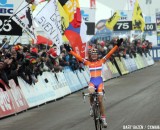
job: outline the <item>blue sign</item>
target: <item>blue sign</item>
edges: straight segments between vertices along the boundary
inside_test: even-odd
[[[13,4],[7,4],[7,0],[0,0],[0,7],[13,7]]]
[[[89,21],[89,14],[85,13],[85,11],[83,10],[81,10],[81,14],[84,20],[85,21]]]
[[[147,23],[151,23],[151,16],[145,16],[145,22]]]
[[[0,14],[13,14],[13,7],[14,5],[13,4],[9,4],[8,5],[7,0],[0,0]]]
[[[127,13],[126,13],[122,11],[121,14],[120,12],[121,17],[127,17]]]

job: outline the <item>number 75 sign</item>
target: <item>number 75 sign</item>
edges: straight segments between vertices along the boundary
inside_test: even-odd
[[[113,30],[116,31],[128,31],[132,30],[132,21],[120,21],[115,24],[117,25],[115,25]]]

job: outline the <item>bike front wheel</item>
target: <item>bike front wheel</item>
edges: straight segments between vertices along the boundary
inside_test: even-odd
[[[96,130],[102,130],[102,123],[100,113],[100,111],[97,105],[94,105],[93,109],[94,115],[94,121]]]

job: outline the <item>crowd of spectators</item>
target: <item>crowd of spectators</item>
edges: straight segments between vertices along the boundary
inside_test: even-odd
[[[110,59],[110,60],[114,57],[121,57],[126,58],[126,55],[129,55],[130,58],[136,57],[136,54],[140,54],[142,57],[143,53],[147,58],[147,52],[150,56],[150,50],[152,47],[152,43],[147,40],[145,40],[141,41],[140,39],[134,40],[130,42],[130,40],[128,39],[123,39],[123,43],[122,44],[119,48],[112,56]],[[105,42],[103,41],[94,40],[91,42],[90,43],[93,47],[93,44],[95,44],[94,46],[99,49],[99,57],[101,58],[107,54],[114,46],[116,44],[118,38],[116,37],[114,38],[110,41]]]
[[[45,71],[49,71],[55,73],[62,71],[65,66],[70,66],[70,68],[74,71],[78,69],[81,71],[84,70],[82,63],[80,63],[71,55],[67,53],[67,52],[63,46],[61,46],[61,51],[60,55],[57,55],[56,51],[57,49],[56,45],[48,46],[45,44],[38,45],[34,44],[28,45],[24,45],[20,43],[18,43],[15,45],[8,45],[9,41],[7,41],[7,38],[3,38],[2,42],[0,45],[0,79],[2,79],[9,88],[9,80],[12,79],[14,80],[17,86],[19,86],[18,79],[17,77],[20,77],[30,85],[35,83],[38,81],[37,76],[42,74]],[[146,53],[150,54],[149,53],[149,49],[151,49],[153,44],[146,40],[143,41],[139,40],[135,40],[131,42],[128,42],[130,41],[126,39],[117,51],[117,52],[113,54],[113,55],[110,60],[115,56],[122,57],[126,58],[126,54],[128,54],[131,58],[136,57],[136,53],[142,54],[143,52],[147,57]],[[99,58],[100,58],[106,55],[109,51],[116,43],[116,38],[114,38],[109,42],[100,41],[96,40],[89,42],[89,46],[98,48],[99,52]],[[0,83],[0,87],[4,87],[1,85]]]

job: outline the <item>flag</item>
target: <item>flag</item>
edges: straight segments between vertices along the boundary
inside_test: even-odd
[[[34,0],[31,6],[32,12],[35,10],[36,10],[37,6],[42,3],[48,2],[50,0]]]
[[[108,19],[106,23],[106,27],[111,30],[113,30],[114,27],[117,22],[120,18],[121,16],[119,12],[118,11],[114,13],[112,17]]]
[[[59,56],[60,52],[60,47],[62,44],[62,34],[61,36],[62,32],[61,21],[61,17],[59,13],[58,6],[56,0],[50,0],[50,2],[46,4],[44,8],[41,10],[40,11],[35,17],[35,19],[36,21],[46,34],[48,34],[49,37],[57,47],[57,53]]]
[[[132,20],[132,29],[135,30],[139,30],[144,31],[145,27],[145,20],[144,22],[142,11],[139,5],[138,0],[136,0],[134,7],[133,15]]]
[[[96,8],[96,0],[90,0],[90,8]]]
[[[25,0],[28,4],[32,4],[37,5],[40,3],[47,1],[49,0]]]
[[[64,34],[70,43],[70,44],[75,52],[83,57],[85,57],[85,43],[82,42],[83,39],[83,41],[85,40],[85,36],[83,35],[82,37],[82,31],[86,30],[85,27],[84,23],[82,27],[82,21],[80,9],[78,0],[59,0],[59,2],[63,8],[63,11],[64,9],[66,15],[69,19],[69,25],[64,32]],[[83,32],[84,33],[87,31]]]
[[[17,10],[15,13],[16,14],[12,16],[12,19],[28,33],[30,37],[36,41],[36,36],[35,29],[34,25],[33,20],[32,12],[29,5],[25,0]]]
[[[62,38],[64,42],[67,42],[68,40],[64,34],[65,30],[68,28],[69,24],[69,17],[68,16],[59,2],[58,0],[58,8],[61,18],[61,23],[62,33],[61,31],[62,35]]]
[[[78,0],[59,0],[60,3],[65,11],[69,18],[69,22],[71,23],[73,27],[78,28],[76,27],[80,27],[81,21],[81,17],[80,8]]]
[[[82,18],[82,21],[80,29],[80,34],[82,41],[82,43],[86,43],[88,41],[87,36],[87,26]]]
[[[134,9],[134,5],[136,0],[129,0],[129,7],[128,5],[129,10],[133,10]]]

